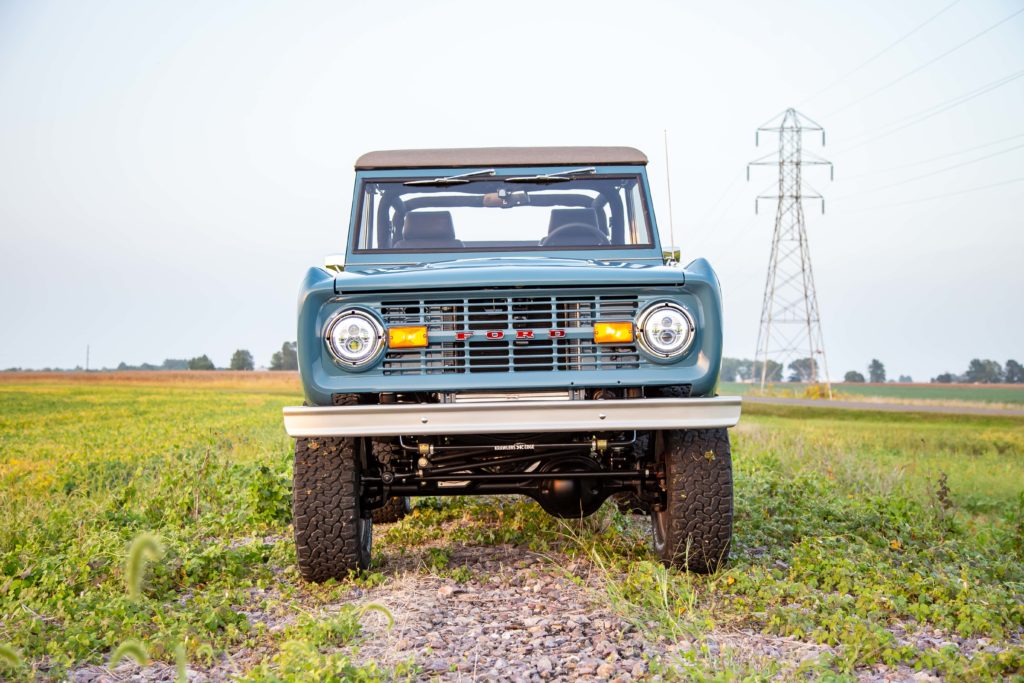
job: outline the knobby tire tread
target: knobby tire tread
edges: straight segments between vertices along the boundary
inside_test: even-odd
[[[659,514],[666,515],[664,546],[658,550],[664,563],[699,573],[713,573],[727,560],[731,543],[733,516],[733,487],[729,436],[726,429],[674,430],[665,433],[665,459],[666,510]]]
[[[304,579],[316,582],[345,578],[354,570],[368,568],[370,550],[362,545],[360,535],[360,466],[356,439],[343,437],[324,438],[298,438],[295,444],[293,479],[293,523],[299,572]]]

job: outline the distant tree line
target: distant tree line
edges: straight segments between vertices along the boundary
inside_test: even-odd
[[[961,375],[947,372],[930,379],[934,383],[1024,383],[1024,365],[1011,358],[1003,365],[994,360],[976,358],[971,360],[966,370]],[[782,364],[769,360],[766,366],[766,381],[771,382],[792,382],[809,383],[817,381],[819,377],[817,363],[809,357],[794,360],[784,368]],[[728,357],[722,359],[721,376],[722,381],[760,382],[762,373],[762,362]],[[913,377],[901,374],[896,380],[888,380],[884,363],[877,358],[871,360],[865,368],[866,374],[856,370],[850,370],[845,373],[843,381],[849,383],[883,383],[887,382],[912,383]]]
[[[866,368],[868,374],[866,380],[865,375],[855,370],[847,371],[844,376],[844,382],[851,383],[863,383],[867,381],[874,383],[882,383],[886,382],[886,372],[884,364],[879,359],[872,359]],[[908,383],[913,381],[911,377],[906,375],[901,375],[899,381]]]
[[[113,369],[118,371],[210,371],[218,369],[208,355],[204,354],[186,359],[165,359],[160,365],[145,362],[135,366],[122,361]],[[297,371],[297,342],[284,342],[280,350],[272,354],[268,369],[276,371]],[[252,371],[255,367],[254,357],[248,349],[237,349],[230,358],[228,369],[236,371]],[[60,372],[83,371],[81,365],[74,368],[41,368],[39,372]],[[34,370],[17,367],[8,367],[2,372],[26,372]]]
[[[189,360],[185,359],[165,359],[162,364],[156,365],[145,362],[137,366],[130,365],[124,362],[119,363],[115,370],[122,371],[145,371],[168,370],[184,370],[188,369]]]
[[[297,356],[297,342],[284,342],[280,351],[275,352],[272,356],[269,369],[275,371],[293,371],[298,369]]]
[[[722,358],[721,379],[725,381],[737,381],[748,382],[761,380],[763,371],[767,382],[782,382],[785,375],[785,381],[794,382],[809,383],[817,381],[819,375],[817,362],[811,357],[795,359],[784,368],[782,364],[773,360],[769,360],[765,363],[748,359]],[[789,370],[788,377],[784,371]]]
[[[143,363],[139,365],[132,365],[122,362],[115,368],[118,371],[173,371],[196,370],[213,370],[217,369],[212,360],[205,354],[187,359],[165,359],[160,365],[156,365],[149,363]]]
[[[961,374],[945,372],[931,379],[932,383],[1008,383],[1015,384],[1024,383],[1024,365],[1013,359],[1006,360],[1005,366],[994,360],[976,358],[971,360],[965,372]]]
[[[721,379],[728,382],[741,381],[760,381],[763,368],[766,372],[767,381],[774,382],[782,382],[783,372],[782,364],[769,359],[764,367],[761,362],[748,359],[722,358]]]
[[[159,365],[145,363],[135,366],[121,362],[115,370],[124,371],[189,370],[197,371],[214,370],[218,369],[208,355],[204,354],[188,359],[166,359]],[[297,370],[296,342],[284,342],[282,350],[274,353],[270,359],[269,370]],[[238,371],[252,371],[255,367],[255,362],[252,353],[246,349],[238,349],[232,355],[227,369]]]
[[[117,370],[181,370],[204,371],[218,369],[212,360],[206,354],[187,359],[165,359],[161,365],[155,365],[146,363],[136,366],[132,366],[123,362],[118,365]],[[280,351],[275,351],[270,360],[269,370],[297,370],[297,342],[284,342]],[[230,358],[228,369],[236,371],[252,371],[255,367],[255,362],[252,353],[246,349],[237,349]]]

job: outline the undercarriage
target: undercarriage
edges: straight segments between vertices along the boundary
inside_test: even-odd
[[[579,517],[593,514],[610,495],[617,493],[631,493],[651,507],[662,507],[664,493],[658,482],[659,476],[650,453],[650,433],[632,431],[590,434],[582,433],[495,434],[443,437],[398,437],[387,442],[391,449],[363,443],[361,451],[368,456],[365,463],[362,500],[366,510],[378,507],[394,496],[414,496],[520,494],[533,498],[550,514],[561,517]],[[389,452],[388,462],[378,462],[373,453]]]
[[[534,499],[546,512],[561,518],[581,518],[593,514],[613,495],[621,508],[650,514],[655,550],[664,563],[696,571],[713,571],[727,558],[732,526],[732,478],[728,428],[738,417],[738,399],[687,398],[688,387],[664,387],[642,391],[615,389],[566,392],[566,397],[520,395],[497,402],[494,394],[454,397],[442,395],[337,395],[334,407],[293,409],[291,422],[286,408],[286,428],[297,439],[293,501],[299,567],[306,579],[321,581],[369,566],[373,524],[397,522],[406,514],[410,497],[520,494]],[[511,431],[525,415],[535,429]],[[565,424],[590,424],[599,428],[565,430]],[[645,424],[645,428],[623,429],[619,422]]]

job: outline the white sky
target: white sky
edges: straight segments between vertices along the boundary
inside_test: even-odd
[[[1023,182],[926,201],[922,199],[1024,177],[1024,148],[914,181],[915,177],[1024,143],[1024,137],[924,164],[918,162],[1024,133],[1024,77],[878,140],[869,139],[915,114],[1024,69],[1024,13],[883,90],[870,94],[1024,7],[1020,1],[964,0],[862,69],[813,96],[944,8],[951,0],[834,2],[580,2],[454,3],[54,2],[5,0],[0,12],[0,367],[75,366],[91,343],[93,367],[208,354],[222,366],[236,347],[249,348],[263,365],[283,340],[295,338],[295,294],[304,270],[344,244],[355,158],[369,149],[450,146],[623,144],[647,151],[661,229],[669,228],[661,131],[669,129],[676,235],[686,257],[706,256],[719,271],[726,301],[726,355],[753,355],[774,207],[753,214],[753,195],[772,182],[771,169],[755,169],[752,183],[743,183],[744,164],[770,151],[771,139],[754,148],[754,128],[793,105],[828,128],[828,147],[808,146],[836,163],[836,182],[807,174],[828,199],[828,214],[805,206],[832,376],[879,357],[890,372],[924,380],[944,370],[962,371],[973,356],[1024,360]]]

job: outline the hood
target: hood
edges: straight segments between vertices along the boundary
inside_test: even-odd
[[[533,257],[495,257],[491,258],[463,259],[415,265],[400,265],[345,271],[336,275],[335,282],[335,293],[381,290],[385,289],[404,290],[479,287],[576,286],[600,285],[645,286],[683,285],[685,281],[683,270],[656,264],[623,261]]]

